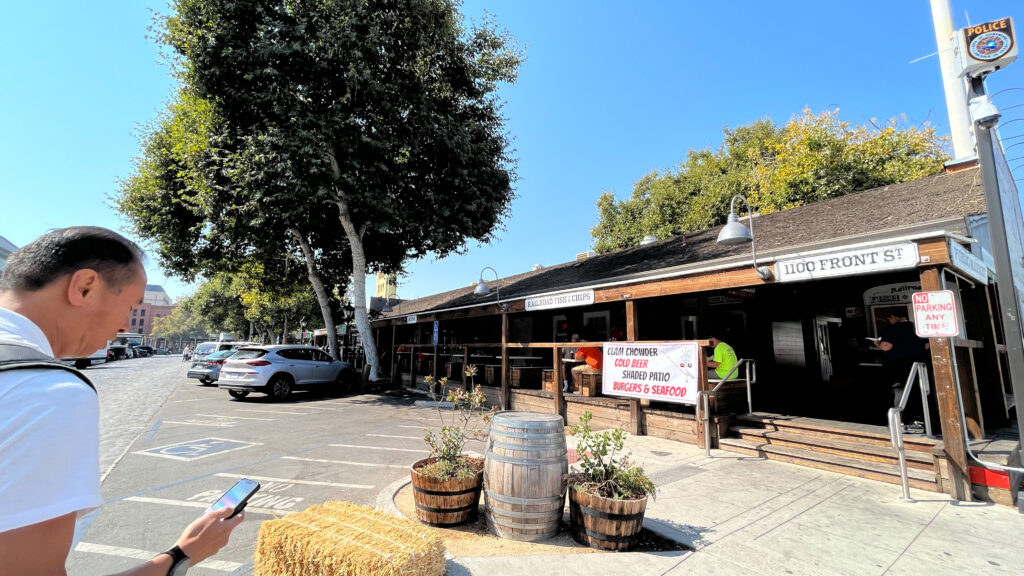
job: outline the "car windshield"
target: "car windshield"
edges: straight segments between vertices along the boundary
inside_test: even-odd
[[[258,349],[244,349],[244,348],[235,352],[232,359],[237,360],[245,360],[263,357],[267,352],[266,350]]]
[[[224,350],[211,354],[206,357],[207,360],[214,360],[225,359],[231,357],[235,352],[231,350]]]
[[[194,354],[208,354],[216,349],[217,346],[216,343],[203,343],[196,347]]]

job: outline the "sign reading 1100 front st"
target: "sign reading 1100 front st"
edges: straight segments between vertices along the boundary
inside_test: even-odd
[[[901,269],[913,268],[920,262],[917,246],[913,241],[836,251],[795,258],[778,260],[775,265],[775,274],[780,282],[796,281],[845,276]]]
[[[663,344],[610,342],[603,345],[603,359],[602,390],[604,395],[631,397],[678,403],[695,404],[700,381],[700,347],[697,341],[683,341]]]

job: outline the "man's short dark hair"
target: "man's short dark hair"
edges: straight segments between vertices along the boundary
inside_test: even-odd
[[[116,232],[101,227],[77,226],[50,231],[12,253],[8,258],[0,280],[0,291],[34,292],[64,276],[82,269],[91,269],[97,272],[113,292],[119,292],[123,286],[137,277],[136,265],[142,266],[144,254],[139,246]]]

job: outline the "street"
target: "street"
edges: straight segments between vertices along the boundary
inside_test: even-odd
[[[260,394],[237,401],[215,386],[203,386],[185,377],[186,365],[176,356],[129,359],[91,368],[85,372],[97,386],[101,404],[101,468],[105,471],[102,487],[105,503],[99,510],[80,519],[68,568],[71,575],[100,575],[125,570],[171,547],[183,529],[242,476],[257,480],[263,486],[246,508],[247,520],[233,533],[230,544],[214,557],[189,571],[198,574],[250,574],[260,522],[334,498],[372,506],[380,489],[407,474],[409,465],[428,454],[423,438],[424,428],[439,424],[434,409],[413,406],[413,399],[372,396],[325,397],[313,392],[296,392],[285,402],[272,402]]]

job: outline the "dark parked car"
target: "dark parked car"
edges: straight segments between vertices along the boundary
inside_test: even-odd
[[[129,358],[130,351],[126,345],[110,345],[107,349],[107,361],[119,360]]]
[[[271,345],[267,346],[248,346],[241,348],[228,360],[220,371],[218,386],[227,390],[233,398],[243,398],[251,392],[260,392],[279,400],[287,398],[293,389],[304,388],[317,389],[339,394],[351,392],[360,381],[351,363],[335,360],[328,354],[314,347],[298,345]]]
[[[157,350],[153,347],[143,345],[145,346],[138,346],[137,349],[138,350],[144,351],[146,356],[153,356],[157,354]]]
[[[142,357],[146,357],[150,355],[146,347],[136,344],[130,344],[128,345],[132,352],[133,357],[138,358]]]

